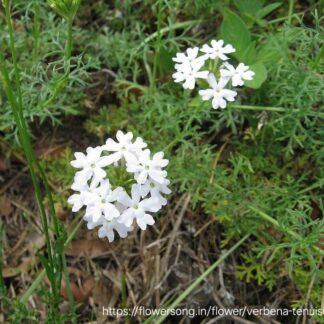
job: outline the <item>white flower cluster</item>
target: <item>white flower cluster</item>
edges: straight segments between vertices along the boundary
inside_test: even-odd
[[[114,230],[118,233],[121,238],[125,238],[132,229],[134,218],[140,228],[144,230],[155,222],[151,214],[160,210],[168,202],[163,195],[171,193],[168,187],[170,182],[167,178],[167,172],[162,169],[168,164],[168,160],[163,158],[163,152],[158,152],[152,156],[150,150],[146,149],[147,145],[140,137],[133,141],[133,134],[129,132],[125,134],[119,130],[116,135],[117,141],[109,138],[105,145],[87,149],[86,154],[78,152],[74,154],[76,159],[70,163],[75,168],[80,169],[75,175],[72,189],[77,192],[68,198],[68,202],[73,206],[72,211],[77,213],[83,206],[87,208],[83,219],[87,222],[88,230],[100,226],[98,233],[99,238],[107,237],[110,243],[114,240]],[[132,183],[130,196],[123,186],[116,186],[114,189],[109,180],[109,172],[104,169],[108,167],[113,168],[122,168],[130,178]]]
[[[237,94],[236,91],[226,88],[225,87],[230,83],[232,87],[243,86],[244,84],[244,80],[252,80],[254,75],[253,71],[249,70],[249,67],[242,63],[235,67],[226,61],[230,58],[226,55],[235,52],[234,46],[229,44],[225,45],[223,40],[212,40],[210,45],[205,44],[200,48],[196,47],[187,49],[185,53],[177,53],[173,59],[176,63],[175,66],[176,72],[172,75],[177,83],[183,82],[183,89],[195,89],[196,79],[207,79],[210,88],[204,90],[200,90],[199,93],[203,100],[208,100],[212,99],[212,105],[214,109],[225,108],[228,102],[233,102]],[[207,60],[213,60],[215,63],[212,69],[202,70]],[[204,53],[198,57],[199,52]]]

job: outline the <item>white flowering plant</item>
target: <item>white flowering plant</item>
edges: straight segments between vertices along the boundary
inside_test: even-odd
[[[168,160],[164,158],[163,152],[152,154],[143,139],[138,136],[134,141],[132,132],[125,133],[118,131],[116,135],[117,141],[108,138],[105,144],[94,148],[90,147],[86,150],[86,154],[79,152],[75,152],[75,160],[71,161],[71,165],[78,170],[75,174],[72,189],[76,192],[69,197],[68,201],[72,206],[72,211],[77,212],[83,207],[85,207],[84,219],[87,223],[88,230],[99,227],[98,234],[100,238],[107,237],[110,243],[115,239],[115,231],[124,239],[133,228],[134,219],[142,230],[155,223],[152,215],[168,203],[164,195],[172,193],[168,187],[170,182],[167,178],[167,173],[164,169],[168,164]]]
[[[244,86],[246,81],[252,80],[255,74],[246,64],[240,62],[236,67],[229,62],[229,54],[233,53],[237,50],[230,44],[225,44],[223,40],[212,40],[209,44],[205,44],[200,48],[196,47],[186,49],[185,53],[177,53],[172,61],[176,62],[175,67],[176,72],[172,75],[176,83],[182,83],[184,89],[188,89],[193,90],[198,80],[202,79],[207,81],[208,85],[206,89],[200,89],[199,94],[204,101],[211,100],[213,109],[226,108],[228,102],[234,102],[237,95],[236,87]]]

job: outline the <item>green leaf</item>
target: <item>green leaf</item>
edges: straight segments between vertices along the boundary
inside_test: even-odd
[[[256,63],[249,66],[251,70],[255,72],[255,74],[253,78],[253,80],[247,81],[245,81],[245,85],[248,87],[255,89],[256,89],[260,88],[264,81],[266,80],[267,76],[267,70],[263,63]]]
[[[171,48],[161,47],[157,54],[156,54],[158,57],[158,64],[159,72],[162,74],[166,74],[173,70],[174,68],[174,63],[172,60],[176,53],[177,52],[176,49]]]
[[[255,44],[255,42],[251,42],[245,49],[240,56],[240,61],[241,61],[246,64],[252,64],[257,61],[256,58],[257,58],[257,54]]]
[[[262,18],[266,16],[271,13],[271,12],[275,10],[282,5],[282,3],[276,2],[274,3],[272,3],[261,9],[257,12],[257,16],[258,18]]]
[[[272,38],[270,37],[267,42],[266,44],[265,44],[260,48],[258,50],[256,61],[262,63],[266,63],[264,64],[270,63],[270,64],[278,62],[279,60],[283,58],[283,55],[282,50],[278,43],[278,42],[275,37]]]
[[[246,51],[246,49],[250,46],[251,40],[251,36],[249,31],[246,25],[240,17],[230,10],[226,9],[224,12],[224,19],[220,28],[220,33],[223,40],[227,43],[233,45],[236,50],[233,54],[236,58],[241,59]]]
[[[258,11],[262,9],[264,2],[264,0],[234,0],[234,3],[235,5],[241,13],[247,13],[251,15],[255,16]]]

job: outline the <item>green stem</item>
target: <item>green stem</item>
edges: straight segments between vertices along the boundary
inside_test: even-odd
[[[289,4],[288,15],[288,24],[291,24],[293,12],[294,6],[294,0],[289,0]]]
[[[39,5],[40,4],[36,3],[34,5],[34,14],[33,29],[34,45],[32,55],[33,61],[35,64],[38,60],[39,42],[40,29],[39,16]]]
[[[9,44],[13,61],[16,89],[18,96],[18,103],[17,103],[11,83],[9,75],[2,52],[0,56],[1,71],[7,96],[12,108],[18,129],[19,137],[21,141],[26,157],[31,176],[32,182],[34,187],[38,205],[41,215],[42,224],[44,232],[46,244],[48,252],[48,259],[51,273],[48,274],[51,282],[54,296],[57,296],[53,277],[54,271],[54,264],[51,241],[50,242],[46,211],[42,201],[42,195],[34,167],[34,163],[36,159],[34,155],[27,126],[23,114],[22,97],[20,75],[17,59],[17,54],[15,46],[13,25],[10,13],[9,0],[5,0],[3,1],[6,17],[6,22],[8,27],[9,37]]]
[[[17,61],[17,54],[15,46],[14,35],[14,31],[11,17],[10,10],[9,0],[3,0],[4,7],[5,9],[6,23],[8,28],[9,36],[9,44],[11,52],[14,67],[14,71],[16,86],[16,90],[18,94],[18,97],[19,107],[21,111],[23,106],[22,101],[21,85],[20,78],[20,73]]]
[[[299,109],[292,109],[280,107],[262,106],[241,105],[239,105],[241,104],[231,104],[230,106],[231,108],[235,108],[243,110],[251,110],[260,111],[279,112],[286,112],[299,113],[304,112]],[[304,113],[308,114],[306,115],[317,117],[324,118],[324,113],[312,111],[308,111]]]
[[[67,42],[66,46],[65,57],[66,62],[70,67],[69,61],[71,57],[72,53],[73,40],[72,37],[72,27],[73,21],[74,20],[71,19],[67,20],[67,29],[68,27],[67,34]]]
[[[21,83],[20,72],[17,59],[17,52],[15,47],[14,32],[10,10],[9,0],[3,0],[4,7],[9,36],[9,44],[11,52],[13,64],[16,89],[18,99],[16,99],[3,54],[0,52],[0,70],[6,93],[14,115],[18,130],[19,137],[25,153],[33,184],[41,217],[42,225],[45,237],[48,258],[46,262],[45,269],[40,275],[40,280],[36,280],[37,286],[46,273],[51,285],[55,310],[58,306],[59,298],[59,290],[61,286],[62,268],[65,276],[66,287],[72,310],[74,310],[74,303],[69,280],[66,261],[64,253],[64,248],[59,250],[59,243],[61,235],[58,218],[56,216],[52,195],[46,175],[37,158],[34,153],[27,123],[23,114],[23,104]],[[70,72],[70,60],[72,52],[72,18],[68,22],[67,42],[64,59],[65,65],[65,75],[56,86],[53,96],[47,100],[46,104],[51,103],[65,84]],[[39,171],[44,185],[53,222],[54,227],[54,231],[57,236],[57,241],[52,245],[49,234],[49,228],[47,214],[43,203],[41,190],[38,181],[35,168]],[[36,9],[34,21],[35,52],[33,54],[33,59],[36,60],[38,56],[38,48],[39,28],[38,13]],[[28,299],[28,290],[23,297]],[[32,292],[35,288],[34,283],[31,287]]]
[[[24,304],[28,301],[29,298],[37,288],[42,282],[44,279],[46,275],[46,273],[45,269],[43,269],[36,278],[33,282],[32,284],[23,295],[20,299],[20,302]]]
[[[160,50],[162,34],[161,35],[162,16],[162,0],[159,0],[158,9],[158,14],[157,31],[157,35],[155,45],[155,54],[154,61],[152,78],[152,82],[151,86],[155,87],[156,81],[157,72],[157,68]]]
[[[317,8],[319,4],[320,4],[322,0],[319,1],[311,3],[313,4],[309,6],[308,6],[306,10],[303,11],[298,13],[294,13],[291,17],[290,19],[292,20],[292,16],[299,16],[301,17],[306,15],[304,14],[311,12],[316,8]],[[279,23],[277,22],[287,21],[288,18],[289,20],[289,13],[290,7],[288,10],[288,16],[281,17],[277,18],[267,21],[267,25],[272,24]],[[288,0],[290,1],[292,0]],[[293,6],[293,4],[291,5]],[[292,8],[293,11],[293,7]]]
[[[190,286],[185,289],[185,291],[180,294],[180,296],[175,299],[167,308],[167,310],[171,311],[173,309],[183,301],[193,290],[197,288],[202,281],[209,275],[220,265],[224,262],[227,257],[228,257],[239,247],[247,240],[250,235],[251,234],[247,234],[239,241],[228,250],[220,256],[220,258],[213,264],[193,282]],[[155,318],[153,322],[159,324],[157,323],[161,323],[168,317],[167,312],[163,312],[166,314],[156,318]],[[148,318],[144,323],[152,323],[152,318]]]
[[[298,194],[302,194],[317,188],[319,187],[323,187],[324,185],[324,179],[320,179],[317,183],[313,184],[310,186],[298,192]]]
[[[160,37],[168,32],[172,30],[185,28],[190,26],[192,25],[196,25],[202,22],[202,20],[192,20],[190,21],[182,22],[174,24],[173,24],[153,33],[146,38],[135,50],[135,52],[139,51],[142,48],[152,40],[160,35]]]
[[[75,308],[74,299],[71,288],[69,274],[67,267],[67,265],[65,253],[64,252],[62,256],[63,264],[63,269],[65,281],[65,285],[69,301],[70,307],[72,314],[75,314]],[[76,319],[75,316],[72,322],[75,323],[76,323]]]
[[[44,280],[46,273],[45,269],[43,269],[36,278],[33,282],[31,286],[27,289],[20,299],[20,302],[24,304],[28,301],[29,298],[42,282]],[[68,237],[64,244],[64,251],[75,236],[77,232],[81,226],[83,222],[83,220],[82,218],[79,222]]]
[[[281,226],[280,226],[279,222],[264,212],[260,210],[254,206],[248,206],[249,209],[255,212],[268,222],[272,224],[280,230],[281,229],[282,231],[283,227]],[[285,232],[294,238],[298,240],[302,240],[302,238],[300,235],[286,227],[284,228],[284,232]],[[324,251],[322,250],[318,247],[314,245],[313,245],[310,247],[321,255],[324,255]]]

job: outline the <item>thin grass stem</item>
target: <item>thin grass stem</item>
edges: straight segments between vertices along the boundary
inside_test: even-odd
[[[21,297],[20,300],[21,303],[25,304],[28,300],[29,298],[39,286],[45,278],[46,274],[46,273],[45,269],[43,269],[36,278],[33,282],[33,283],[25,292]],[[81,226],[83,222],[83,219],[81,219],[70,234],[64,243],[64,251],[75,236],[77,232]]]
[[[203,273],[196,279],[195,279],[193,283],[182,292],[170,305],[166,307],[166,310],[170,311],[173,309],[183,301],[190,293],[194,291],[205,278],[209,275],[220,265],[238,248],[247,240],[250,235],[251,234],[247,234],[240,240],[235,244],[228,250],[220,256],[220,258],[214,263]],[[153,319],[151,317],[144,322],[145,324],[152,323],[152,319],[154,323],[161,323],[166,319],[168,315],[166,314],[169,312],[165,311],[163,315]]]

